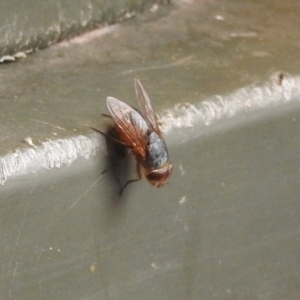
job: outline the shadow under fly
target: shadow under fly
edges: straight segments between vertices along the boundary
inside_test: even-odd
[[[123,192],[128,185],[133,182],[141,180],[140,178],[132,179],[135,175],[134,174],[134,161],[129,149],[118,141],[118,136],[116,132],[114,127],[111,126],[107,128],[106,133],[94,128],[90,128],[99,133],[105,138],[108,156],[106,158],[105,167],[100,174],[106,174],[111,182],[118,185],[118,192],[119,196],[122,196]]]

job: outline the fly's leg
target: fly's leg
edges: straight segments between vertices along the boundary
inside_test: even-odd
[[[100,114],[103,116],[107,118],[108,118],[112,119],[111,115],[105,114]]]
[[[142,177],[139,163],[137,163],[136,167],[137,175],[138,173],[138,178],[136,179],[128,180],[123,187],[121,185],[119,181],[120,186],[120,189],[119,196],[122,196],[122,194],[124,190],[130,183],[136,182],[140,180],[141,180]]]
[[[136,182],[142,179],[140,178],[136,179],[128,180],[123,187],[121,187],[119,194],[119,196],[122,196],[124,189],[131,183]]]
[[[110,134],[104,132],[95,128],[91,127],[89,128],[99,133],[105,137],[117,143],[122,145],[127,148],[129,147],[126,144],[114,137]]]

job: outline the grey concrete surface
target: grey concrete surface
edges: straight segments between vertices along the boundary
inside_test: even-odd
[[[44,48],[58,41],[73,37],[81,33],[109,24],[116,23],[131,18],[137,13],[150,8],[156,2],[149,0],[116,0],[112,1],[102,0],[77,1],[71,0],[58,1],[15,0],[11,1],[4,1],[1,3],[0,18],[0,63],[3,61],[11,61],[19,58],[34,50]]]
[[[300,35],[296,1],[249,1],[225,1],[185,1],[141,15],[127,23],[96,31],[38,52],[15,64],[0,65],[1,124],[0,129],[1,150],[0,225],[1,254],[0,259],[0,299],[298,299],[300,274],[299,155],[299,132],[300,124],[298,39]],[[123,180],[135,176],[132,166],[123,161],[113,172],[101,173],[109,161],[102,138],[88,127],[106,128],[107,121],[100,116],[105,111],[105,96],[113,96],[135,105],[133,82],[134,77],[140,77],[162,121],[174,171],[167,185],[160,189],[153,188],[145,180],[131,185],[120,199],[116,175]]]

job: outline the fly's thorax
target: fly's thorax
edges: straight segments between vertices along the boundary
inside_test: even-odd
[[[148,136],[147,153],[146,161],[148,166],[151,168],[158,168],[164,165],[168,160],[168,153],[166,145],[163,139],[158,136],[155,132],[151,132]]]

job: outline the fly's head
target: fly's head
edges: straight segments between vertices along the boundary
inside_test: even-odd
[[[157,169],[145,170],[145,175],[147,180],[153,185],[157,187],[160,187],[164,185],[171,174],[173,169],[172,164],[170,163],[166,163],[165,165],[160,168]]]

